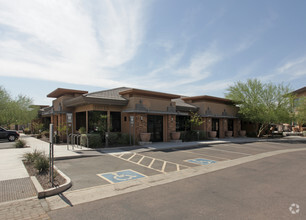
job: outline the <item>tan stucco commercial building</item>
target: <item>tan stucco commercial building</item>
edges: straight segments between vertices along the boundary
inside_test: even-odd
[[[198,129],[206,132],[217,131],[218,137],[223,138],[231,130],[234,137],[238,136],[241,129],[241,125],[240,120],[237,116],[238,109],[233,104],[230,100],[226,99],[209,96],[183,97],[179,95],[143,90],[132,88],[121,87],[113,89],[90,93],[86,91],[58,88],[46,96],[54,99],[52,107],[44,109],[43,117],[50,117],[52,122],[56,128],[63,126],[66,122],[66,113],[73,113],[73,131],[75,132],[81,127],[85,127],[87,132],[93,132],[96,128],[96,120],[101,115],[107,115],[107,124],[109,132],[120,132],[128,134],[132,128],[138,142],[141,133],[151,133],[151,141],[161,141],[166,142],[171,141],[171,132],[182,131],[184,121],[190,116],[190,112],[196,112],[202,117],[204,122]],[[131,129],[131,120],[133,120],[134,124]]]

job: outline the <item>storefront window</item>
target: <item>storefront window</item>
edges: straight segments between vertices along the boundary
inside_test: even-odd
[[[104,130],[105,129],[107,129],[107,112],[105,111],[89,111],[88,114],[88,132],[91,133],[99,132],[99,128],[100,130],[103,125]]]
[[[121,113],[119,112],[110,112],[111,122],[111,131],[114,132],[121,132]]]
[[[191,130],[190,117],[191,116],[176,116],[176,131],[189,131]]]

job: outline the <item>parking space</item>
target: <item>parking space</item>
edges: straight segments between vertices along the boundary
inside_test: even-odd
[[[110,182],[98,176],[100,174],[125,170],[130,169],[139,173],[143,175],[148,176],[155,175],[160,173],[158,171],[134,164],[109,155],[101,155],[103,156],[89,157],[72,159],[55,161],[55,165],[62,171],[72,179],[73,185],[70,190],[74,190],[78,189],[91,187],[105,184],[109,184]]]
[[[57,167],[69,176],[73,182],[72,190],[107,184],[115,184],[121,182],[154,175],[164,173],[175,172],[197,166],[205,166],[212,165],[219,162],[229,160],[233,160],[238,158],[250,156],[271,151],[294,148],[306,148],[305,144],[278,143],[262,142],[255,142],[253,143],[235,144],[231,143],[227,144],[222,144],[202,145],[193,147],[177,148],[150,151],[138,153],[129,151],[113,153],[100,156],[57,161],[56,162]]]

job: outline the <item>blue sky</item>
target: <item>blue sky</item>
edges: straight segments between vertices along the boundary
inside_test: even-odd
[[[120,1],[50,0],[46,1],[36,0],[0,0],[0,85],[4,86],[12,95],[22,94],[33,98],[35,104],[51,104],[52,99],[46,98],[47,94],[59,87],[87,90],[91,92],[123,86],[187,95],[210,95],[223,97],[228,87],[238,80],[244,81],[249,78],[257,78],[265,82],[289,83],[293,90],[306,85],[306,1],[242,0],[238,1],[226,0],[210,1],[198,0],[144,0],[140,1],[124,0]]]

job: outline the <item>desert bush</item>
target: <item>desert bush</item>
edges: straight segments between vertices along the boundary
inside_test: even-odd
[[[43,136],[47,138],[49,138],[49,131],[45,130],[47,131],[44,131],[40,134]]]
[[[42,137],[42,135],[41,134],[37,134],[36,137],[37,139],[41,139]]]
[[[20,139],[16,141],[15,146],[17,148],[24,148],[26,145],[26,141],[21,139]]]
[[[29,128],[25,128],[24,130],[24,134],[31,134],[31,130]]]
[[[37,172],[42,173],[48,171],[49,167],[49,159],[44,155],[42,155],[38,157],[34,162],[34,167],[39,171]]]
[[[23,157],[23,158],[27,161],[25,162],[34,163],[35,160],[40,157],[44,155],[43,152],[39,151],[35,149],[32,153],[29,152],[24,154]]]

